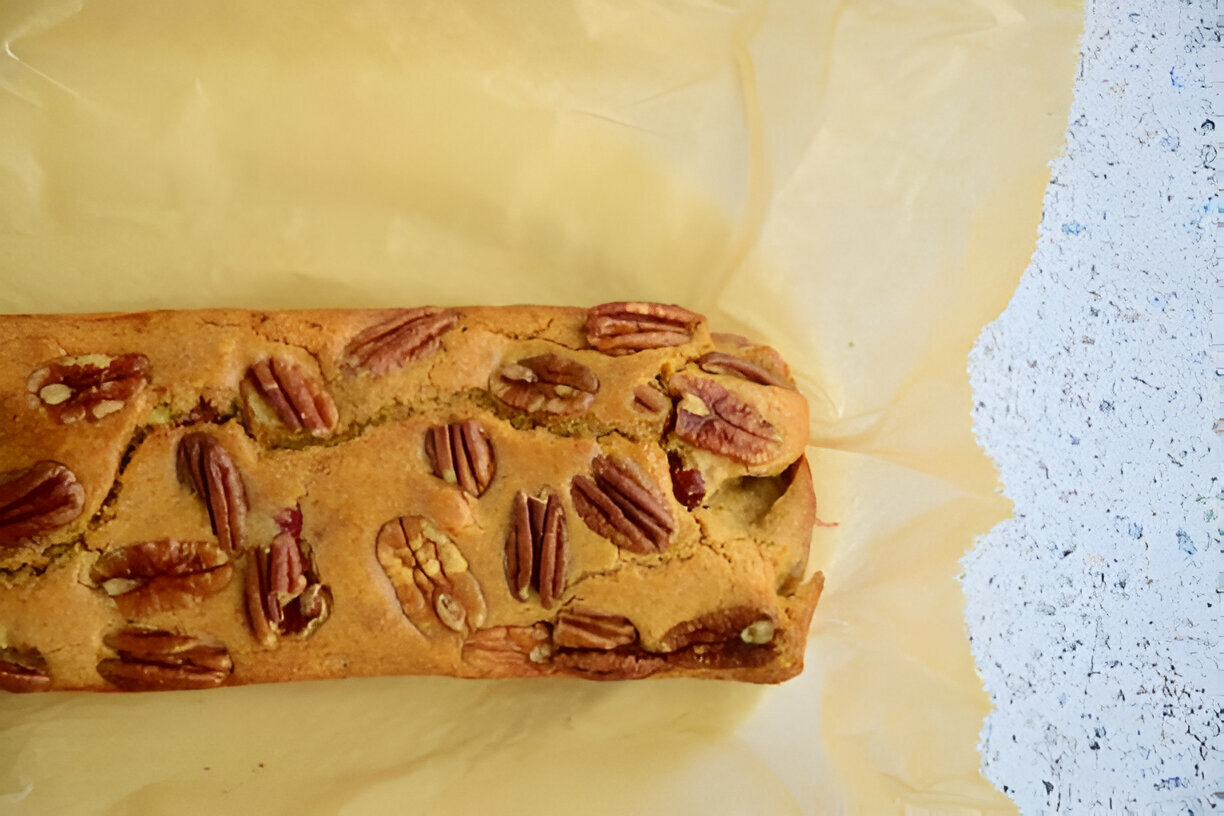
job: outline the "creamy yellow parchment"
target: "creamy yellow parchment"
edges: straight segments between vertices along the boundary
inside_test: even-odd
[[[215,306],[271,308],[527,302],[585,304],[624,298],[675,301],[708,313],[714,326],[767,338],[786,354],[812,404],[813,461],[822,518],[812,555],[827,577],[802,677],[775,689],[696,681],[616,683],[388,678],[152,695],[38,695],[0,698],[0,812],[21,814],[280,813],[982,814],[1013,809],[980,775],[975,740],[988,706],[968,650],[957,562],[974,537],[1008,514],[991,466],[971,437],[966,354],[978,330],[1003,307],[1031,254],[1042,194],[1065,127],[1080,19],[1078,3],[1047,0],[572,2],[41,2],[8,0],[0,5],[0,312],[75,312]]]

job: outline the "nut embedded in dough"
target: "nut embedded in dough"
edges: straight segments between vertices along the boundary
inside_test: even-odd
[[[569,537],[564,508],[556,491],[546,487],[536,496],[529,496],[521,490],[516,494],[509,533],[506,543],[506,573],[511,592],[521,601],[527,601],[530,588],[536,588],[542,606],[546,609],[553,607],[565,590],[569,561]]]
[[[84,490],[73,472],[66,466],[58,462],[42,460],[0,485],[0,546],[15,546],[24,540],[68,524],[80,515],[84,506]]]

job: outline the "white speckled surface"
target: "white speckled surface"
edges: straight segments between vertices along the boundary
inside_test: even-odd
[[[1208,347],[1215,279],[1216,148],[1223,122],[1214,121],[1204,66],[1223,59],[1214,0],[1150,3],[1089,1],[1065,155],[1054,163],[1036,255],[1007,311],[982,333],[971,357],[976,433],[998,466],[1006,494],[1015,502],[1014,518],[982,538],[965,560],[968,620],[977,664],[996,707],[982,731],[983,771],[1027,813],[1199,814],[1224,810],[1224,678],[1216,576],[1220,572],[1224,485],[1220,437],[1211,431],[1218,399]]]

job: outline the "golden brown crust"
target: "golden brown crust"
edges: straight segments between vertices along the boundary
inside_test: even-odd
[[[582,676],[597,680],[676,675],[777,683],[800,672],[807,629],[824,580],[819,572],[803,582],[816,508],[807,463],[807,405],[771,348],[711,337],[703,317],[678,307],[620,303],[594,309],[535,307],[258,312],[231,310],[71,316],[14,316],[0,322],[0,491],[11,482],[0,524],[0,646],[9,657],[1,689],[170,688],[384,674],[436,674],[469,677]],[[115,637],[134,628],[159,633],[156,649],[118,650]]]

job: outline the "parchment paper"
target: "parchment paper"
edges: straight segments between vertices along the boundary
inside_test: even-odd
[[[1010,509],[971,434],[965,357],[976,332],[1004,306],[1032,251],[1043,188],[1065,127],[1080,19],[1078,4],[1046,0],[876,0],[872,2],[345,2],[7,2],[0,4],[0,312],[69,312],[222,306],[267,308],[533,302],[590,304],[619,298],[675,301],[708,313],[714,326],[768,338],[789,358],[812,405],[812,461],[821,509],[813,560],[828,576],[802,677],[776,689],[687,680],[612,684],[391,678],[134,696],[40,695],[0,698],[0,810],[9,813],[669,813],[1000,813],[1012,806],[978,774],[977,734],[988,705],[969,653],[957,576],[964,549]]]

